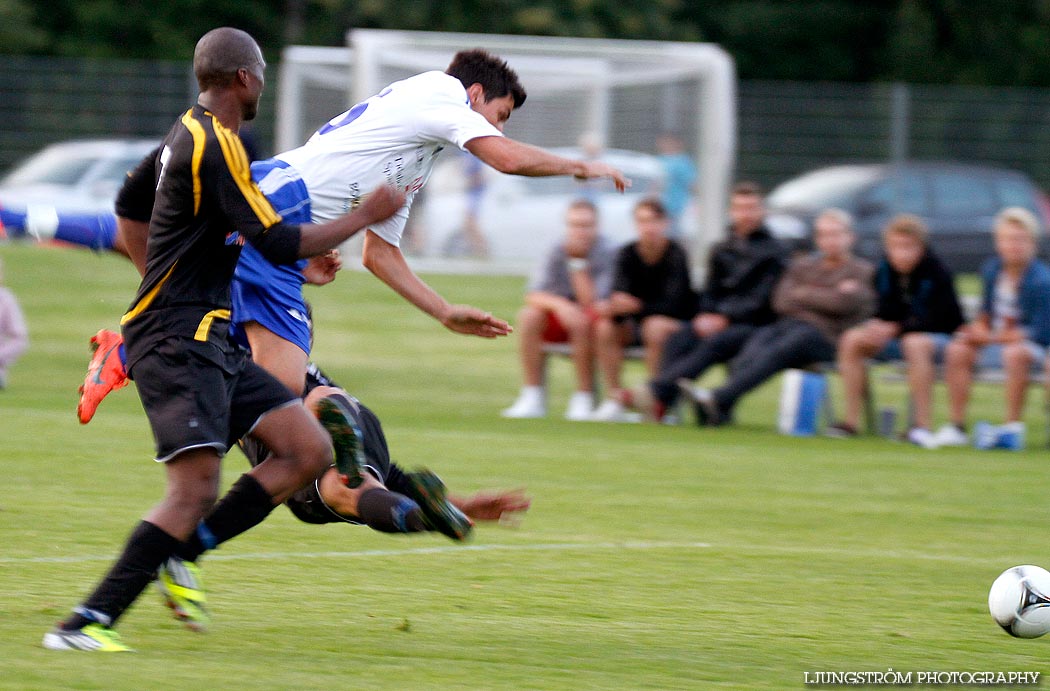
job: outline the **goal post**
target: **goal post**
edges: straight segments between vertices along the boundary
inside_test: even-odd
[[[703,270],[707,247],[723,235],[727,194],[733,173],[736,148],[736,78],[732,58],[715,44],[355,29],[347,33],[347,48],[287,47],[282,58],[278,100],[277,146],[280,151],[298,146],[327,119],[375,93],[389,83],[427,70],[444,69],[458,50],[479,47],[500,55],[518,74],[529,96],[520,113],[514,113],[505,130],[510,137],[545,148],[577,147],[586,139],[603,148],[643,154],[654,160],[655,141],[661,133],[672,132],[683,141],[699,172],[699,180],[684,223],[698,276]],[[498,241],[493,243],[494,251],[485,269],[520,271],[535,263],[535,257],[500,257]],[[631,235],[630,218],[602,218],[603,227],[617,242]],[[428,264],[440,264],[440,247],[430,246],[422,253]],[[544,220],[557,233],[562,227],[563,205],[555,217]],[[547,246],[538,239],[534,245],[541,254]],[[485,229],[492,235],[500,229]]]

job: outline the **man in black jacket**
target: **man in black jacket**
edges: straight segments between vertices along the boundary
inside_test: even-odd
[[[675,403],[679,394],[678,380],[697,378],[712,365],[729,361],[738,353],[746,340],[757,328],[773,321],[775,317],[770,302],[773,291],[786,266],[787,251],[764,226],[765,209],[761,188],[753,182],[738,182],[730,195],[729,214],[731,222],[729,237],[712,248],[707,275],[707,285],[701,294],[698,314],[666,341],[658,374],[648,383],[653,399],[652,414],[659,421]]]
[[[844,333],[839,342],[837,364],[843,383],[845,398],[845,418],[827,430],[828,437],[848,437],[856,435],[865,383],[865,360],[874,357],[887,360],[905,360],[914,414],[913,426],[907,432],[907,441],[924,448],[934,448],[939,444],[931,431],[932,415],[932,390],[935,377],[935,362],[942,357],[952,335],[964,322],[951,273],[928,248],[927,228],[919,218],[909,215],[899,215],[891,220],[882,233],[885,256],[877,268],[874,280],[878,299],[877,311],[873,318]]]

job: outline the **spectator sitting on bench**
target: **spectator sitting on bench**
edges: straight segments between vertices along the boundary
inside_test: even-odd
[[[664,346],[659,369],[639,398],[651,393],[650,416],[657,421],[665,420],[665,413],[678,402],[680,379],[696,379],[713,365],[727,362],[737,355],[746,340],[761,326],[771,323],[776,318],[770,303],[773,291],[786,266],[786,248],[770,234],[764,223],[765,212],[761,188],[755,183],[741,182],[734,186],[730,196],[728,212],[730,219],[728,238],[713,247],[709,256],[706,288],[701,292],[699,314],[669,337]]]
[[[867,382],[866,359],[905,361],[914,418],[905,439],[923,448],[935,448],[937,444],[932,429],[932,391],[936,376],[935,363],[943,360],[944,352],[954,333],[964,322],[951,273],[928,247],[928,230],[920,218],[903,214],[892,219],[884,229],[882,238],[885,255],[877,267],[874,282],[879,304],[874,317],[844,333],[838,343],[837,366],[844,387],[845,411],[843,420],[827,429],[826,436],[841,438],[856,436]]]
[[[692,289],[686,251],[666,235],[669,221],[664,205],[657,198],[645,198],[635,206],[633,216],[639,240],[621,247],[617,255],[612,294],[608,300],[598,304],[597,353],[606,387],[606,398],[595,411],[592,420],[605,422],[634,421],[634,417],[624,409],[633,403],[621,385],[621,375],[624,347],[640,343],[644,347],[646,367],[650,377],[655,374],[664,344],[668,337],[682,326],[683,321],[691,318],[696,313],[697,299]]]
[[[814,221],[816,253],[793,261],[774,291],[772,305],[779,318],[750,336],[735,359],[727,382],[713,391],[693,387],[691,380],[682,380],[682,390],[694,401],[698,424],[720,425],[731,421],[735,405],[744,395],[784,369],[805,367],[834,359],[836,343],[843,332],[864,320],[874,312],[875,292],[872,285],[874,268],[868,261],[852,256],[851,249],[855,239],[850,214],[838,209],[829,209],[822,212]]]
[[[998,214],[994,227],[996,256],[988,260],[981,270],[983,289],[981,312],[975,320],[961,328],[947,348],[945,377],[948,389],[951,423],[938,431],[937,440],[940,445],[964,445],[968,442],[965,423],[974,367],[1005,370],[1006,424],[991,431],[993,436],[1010,435],[1015,449],[1023,446],[1024,424],[1021,418],[1030,374],[1042,369],[1050,339],[1050,267],[1035,258],[1040,230],[1038,221],[1029,210],[1011,206]],[[996,440],[974,439],[979,446],[996,446]]]
[[[516,402],[501,413],[507,418],[533,418],[546,416],[546,397],[542,379],[545,363],[544,342],[570,343],[577,384],[565,414],[568,420],[588,420],[593,412],[594,346],[595,303],[608,297],[612,281],[615,249],[598,231],[597,209],[591,201],[580,199],[571,203],[567,211],[565,240],[554,247],[531,279],[516,325],[524,383]]]

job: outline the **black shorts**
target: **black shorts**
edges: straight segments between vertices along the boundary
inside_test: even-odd
[[[636,315],[619,315],[613,318],[614,323],[622,327],[626,327],[628,334],[628,342],[622,344],[625,347],[635,347],[643,345],[641,319]]]
[[[264,414],[299,400],[285,386],[251,360],[246,351],[236,348],[224,351],[211,344],[180,338],[174,338],[162,342],[134,364],[133,373],[139,394],[155,438],[157,462],[165,462],[182,452],[196,448],[211,447],[222,457],[235,441],[249,433]]]
[[[371,410],[351,395],[346,394],[351,403],[350,412],[363,438],[367,468],[380,482],[386,484],[391,471],[391,461],[387,442],[379,419]],[[285,503],[291,512],[300,520],[307,523],[320,524],[338,522],[359,523],[335,512],[327,506],[320,496],[319,478],[292,495]],[[258,466],[269,454],[269,450],[254,437],[246,437],[237,442],[253,467]],[[311,363],[308,370],[304,396],[319,386],[338,386]]]

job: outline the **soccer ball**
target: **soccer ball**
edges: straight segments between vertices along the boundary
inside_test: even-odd
[[[1030,565],[1021,565],[1006,570],[993,582],[989,594],[989,610],[994,620],[1012,636],[1023,638],[1035,638],[1050,632],[1050,573],[1042,568]]]

